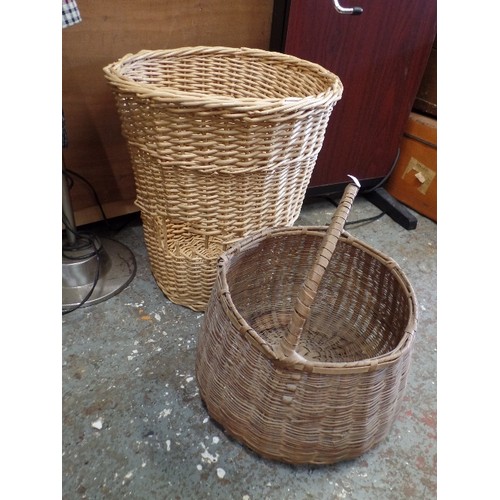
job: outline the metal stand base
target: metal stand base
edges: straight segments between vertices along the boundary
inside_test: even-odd
[[[411,231],[417,227],[417,218],[401,203],[394,198],[383,188],[378,188],[373,191],[368,192],[364,194],[365,198],[392,218],[396,222],[404,228]]]
[[[134,255],[125,245],[113,240],[95,238],[94,243],[82,248],[68,249],[64,251],[62,266],[62,303],[63,311],[93,305],[106,300],[122,291],[134,278],[136,271],[136,263]],[[95,287],[89,298],[82,303],[91,290],[96,280]],[[96,282],[97,270],[100,271]]]

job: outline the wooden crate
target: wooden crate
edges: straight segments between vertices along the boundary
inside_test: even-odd
[[[388,192],[396,199],[423,215],[437,222],[437,120],[415,113],[411,113],[407,123],[401,144],[400,155],[398,162],[385,187]]]

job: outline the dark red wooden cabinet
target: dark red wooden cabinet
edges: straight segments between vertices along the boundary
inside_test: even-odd
[[[357,2],[344,0],[344,7],[361,6],[364,12],[360,15],[348,15],[337,13],[332,0],[289,0],[275,2],[272,48],[318,63],[338,75],[345,86],[343,97],[333,110],[324,143],[309,185],[309,191],[332,192],[340,191],[345,186],[348,173],[357,176],[364,187],[376,186],[389,174],[396,159],[403,132],[418,91],[436,35],[436,0],[361,0]]]

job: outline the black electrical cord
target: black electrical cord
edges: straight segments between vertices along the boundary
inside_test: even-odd
[[[74,182],[73,178],[65,172],[65,169],[63,169],[63,175],[67,175],[66,176],[68,187],[68,189],[71,190],[73,188]]]
[[[400,154],[400,147],[398,147],[396,155],[394,160],[388,172],[381,181],[374,186],[370,188],[364,190],[359,194],[363,194],[371,192],[383,186],[392,174],[399,160]]]
[[[380,213],[374,216],[366,218],[353,221],[347,221],[344,226],[357,225],[362,225],[370,223],[375,221],[381,218],[385,215],[385,212],[380,212]],[[329,200],[335,207],[338,207],[338,203],[335,200],[330,197],[326,196],[325,198]]]
[[[109,221],[107,218],[99,198],[95,189],[89,181],[79,174],[65,167],[63,170],[63,174],[71,181],[71,185],[67,187],[70,189],[73,187],[74,181],[72,177],[76,177],[82,181],[88,186],[91,191],[98,206],[104,221],[109,228],[110,226]]]
[[[74,242],[68,243],[62,245],[62,256],[67,259],[72,260],[81,260],[95,257],[96,261],[96,270],[91,288],[82,300],[77,304],[71,308],[62,310],[63,316],[80,308],[89,300],[97,285],[100,274],[100,261],[99,248],[96,242],[96,236],[92,233],[80,231],[76,231],[72,229],[72,225],[63,210],[62,217],[62,221],[67,233],[72,233]],[[62,170],[65,175],[65,181],[68,182],[68,189],[73,186],[73,179],[66,174],[65,169]],[[73,256],[71,252],[78,251],[78,257]],[[87,249],[91,250],[87,253],[82,252]]]
[[[100,263],[99,265],[100,251],[96,243],[96,237],[92,232],[78,230],[76,231],[71,229],[72,224],[68,221],[67,217],[63,212],[63,224],[68,232],[71,232],[74,236],[74,242],[71,244],[67,243],[63,245],[63,255],[66,259],[81,260],[95,257],[97,267],[92,286],[90,290],[81,302],[70,309],[63,309],[62,315],[72,312],[81,307],[88,301],[96,287],[99,277]],[[106,215],[98,195],[95,189],[89,181],[83,176],[67,168],[63,159],[63,168],[62,172],[68,184],[68,190],[72,189],[75,183],[74,176],[84,182],[91,191],[101,213],[104,222],[109,230],[116,234],[123,229],[130,223],[130,219],[120,226],[113,228],[109,220]],[[93,248],[93,250],[86,254],[79,253],[78,257],[71,255],[70,251],[81,250],[87,248]]]
[[[63,174],[65,175],[69,182],[68,188],[70,189],[74,186],[74,181],[73,176],[79,179],[86,184],[92,193],[101,214],[102,218],[108,229],[112,231],[116,234],[126,227],[130,222],[128,219],[123,225],[113,228],[112,225],[106,215],[104,209],[97,193],[95,189],[91,183],[83,176],[64,166],[63,170]]]
[[[96,255],[95,237],[92,233],[86,232],[76,232],[70,228],[69,222],[63,213],[63,223],[66,227],[66,230],[74,235],[75,239],[74,243],[70,244],[70,243],[63,244],[62,248],[64,257],[71,260],[80,260],[90,258]],[[91,247],[95,247],[93,251],[87,254],[82,254],[77,257],[72,256],[67,252],[86,249]]]
[[[385,215],[386,215],[385,212],[382,212],[375,216],[355,221],[347,221],[345,225],[347,226],[352,225],[362,225],[370,223],[375,221],[381,218]]]
[[[100,274],[100,260],[99,249],[94,236],[90,234],[83,234],[80,232],[73,231],[66,223],[66,230],[72,233],[75,237],[75,243],[73,244],[63,245],[63,256],[69,259],[81,260],[87,258],[95,257],[96,261],[96,270],[91,288],[84,298],[77,304],[71,308],[67,309],[63,309],[62,314],[64,315],[72,312],[80,308],[89,300],[97,285]],[[70,249],[75,250],[88,248],[89,246],[93,247],[93,251],[85,255],[79,255],[77,258],[72,256],[67,253]],[[63,213],[63,223],[68,220]]]
[[[370,188],[360,191],[361,195],[371,192],[381,187],[388,179],[392,174],[399,160],[400,154],[400,149],[399,146],[395,158],[388,172],[382,180],[374,186]],[[370,223],[375,221],[381,218],[385,215],[385,212],[380,212],[378,215],[367,218],[354,221],[347,221],[344,225],[362,225]],[[328,196],[324,196],[324,198],[328,199],[334,206],[338,207],[338,205],[332,197]]]

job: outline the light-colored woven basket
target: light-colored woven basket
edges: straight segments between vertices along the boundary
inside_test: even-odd
[[[333,107],[341,97],[343,88],[338,77],[320,66],[289,55],[256,49],[219,47],[193,47],[168,50],[143,51],[128,55],[104,68],[105,76],[112,88],[131,157],[137,193],[136,202],[141,211],[146,235],[145,239],[153,273],[158,284],[170,300],[196,310],[205,309],[215,279],[217,258],[236,240],[258,229],[277,226],[291,226],[298,217]]]
[[[386,437],[400,409],[405,390],[417,324],[417,302],[410,283],[394,261],[342,230],[354,193],[350,184],[329,228],[323,227],[276,228],[259,231],[239,241],[219,259],[217,277],[198,338],[196,362],[196,375],[202,398],[210,415],[233,437],[264,457],[290,463],[329,464],[358,457]]]

